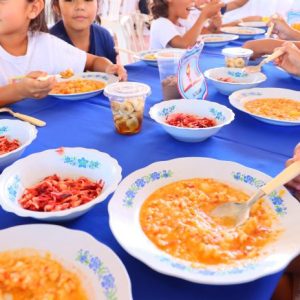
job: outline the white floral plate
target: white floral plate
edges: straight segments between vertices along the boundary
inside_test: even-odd
[[[136,56],[135,57],[150,66],[158,67],[157,59],[156,55],[158,51],[159,50],[146,50],[148,51],[144,51],[138,52]]]
[[[245,89],[232,93],[229,97],[230,104],[237,109],[246,113],[260,121],[274,125],[285,126],[296,126],[300,125],[300,119],[295,121],[289,120],[283,120],[261,116],[261,115],[254,114],[246,110],[244,106],[246,102],[262,98],[281,98],[290,99],[296,101],[300,103],[300,92],[295,90],[276,88],[254,88],[250,89]]]
[[[226,45],[230,42],[238,39],[239,37],[238,35],[228,34],[204,34],[199,36],[204,43],[206,47],[221,47]]]
[[[231,27],[223,27],[221,28],[221,32],[230,34],[234,34],[238,35],[240,39],[249,39],[255,37],[256,35],[260,35],[265,33],[265,30],[260,28],[250,27],[245,27],[233,26]]]
[[[74,101],[87,99],[95,96],[101,93],[104,89],[106,85],[117,82],[119,81],[118,77],[115,76],[111,74],[109,74],[98,72],[84,72],[82,73],[76,74],[73,76],[67,79],[57,79],[58,82],[64,82],[72,80],[84,79],[93,80],[99,81],[105,83],[105,86],[103,88],[99,89],[89,92],[78,93],[68,94],[54,94],[50,92],[49,95],[63,100]]]
[[[42,254],[46,253],[50,253],[52,257],[62,263],[66,268],[74,271],[79,275],[84,287],[88,294],[89,299],[98,300],[132,300],[130,279],[124,266],[119,258],[110,248],[96,240],[90,235],[82,231],[67,229],[61,226],[53,225],[34,224],[28,225],[16,226],[0,231],[0,252],[7,251],[22,249],[30,249],[35,250]]]
[[[237,266],[229,265],[218,267],[208,265],[204,268],[198,268],[183,260],[178,259],[158,249],[146,236],[143,232],[139,220],[139,213],[143,203],[149,195],[159,188],[173,182],[190,178],[214,178],[240,189],[253,193],[268,181],[270,177],[258,171],[233,162],[197,157],[181,158],[167,161],[157,162],[136,171],[125,178],[121,183],[110,201],[108,209],[111,230],[118,241],[126,251],[158,272],[198,283],[221,285],[236,284],[250,281],[279,271],[285,268],[291,260],[300,253],[300,204],[283,187],[274,192],[266,199],[278,215],[280,223],[284,230],[278,241],[264,248],[264,254],[259,259],[245,261]]]

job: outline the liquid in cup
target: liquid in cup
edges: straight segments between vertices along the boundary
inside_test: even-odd
[[[143,118],[145,100],[148,95],[150,95],[151,90],[149,86],[145,84],[134,82],[119,82],[107,86],[104,90],[104,94],[109,98],[115,127],[118,133],[128,135],[138,133],[141,129]]]
[[[180,59],[185,52],[185,50],[181,49],[165,49],[157,52],[157,59],[159,71],[160,79],[162,87],[163,97],[164,100],[177,99],[181,99],[182,97],[178,91],[177,80],[178,68]]]

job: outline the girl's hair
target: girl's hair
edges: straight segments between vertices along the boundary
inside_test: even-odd
[[[168,18],[168,13],[169,5],[167,1],[168,0],[152,0],[151,2],[150,0],[149,8],[154,19],[158,19],[156,18],[163,17]]]
[[[45,7],[36,18],[31,20],[29,26],[29,30],[33,32],[48,32],[48,29],[45,16]],[[29,2],[33,2],[36,0],[26,0]],[[43,0],[44,2],[45,4],[45,0]]]

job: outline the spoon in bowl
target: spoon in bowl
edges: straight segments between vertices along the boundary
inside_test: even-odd
[[[253,66],[248,66],[242,69],[242,72],[245,73],[256,73],[261,71],[262,66],[274,60],[279,57],[283,54],[283,51],[280,49],[279,49],[275,51],[270,55],[269,55],[258,64],[259,65]]]
[[[234,202],[225,203],[218,206],[211,212],[211,216],[216,217],[230,219],[234,223],[233,228],[241,225],[249,218],[250,214],[250,210],[253,205],[262,197],[269,194],[277,188],[291,180],[300,174],[300,161],[296,161],[288,167],[286,168],[274,178],[265,185],[258,190],[248,201],[240,203]]]

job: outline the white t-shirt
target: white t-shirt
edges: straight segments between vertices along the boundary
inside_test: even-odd
[[[150,49],[161,49],[165,48],[170,47],[169,42],[175,37],[184,35],[187,31],[185,27],[181,25],[176,25],[166,18],[160,17],[152,22],[150,32]]]
[[[0,85],[4,85],[8,83],[10,78],[22,75],[25,75],[32,71],[43,71],[49,74],[56,74],[69,68],[73,69],[75,73],[83,72],[86,64],[87,53],[73,46],[54,36],[47,33],[28,33],[28,42],[27,53],[23,56],[14,56],[6,52],[0,45]]]

